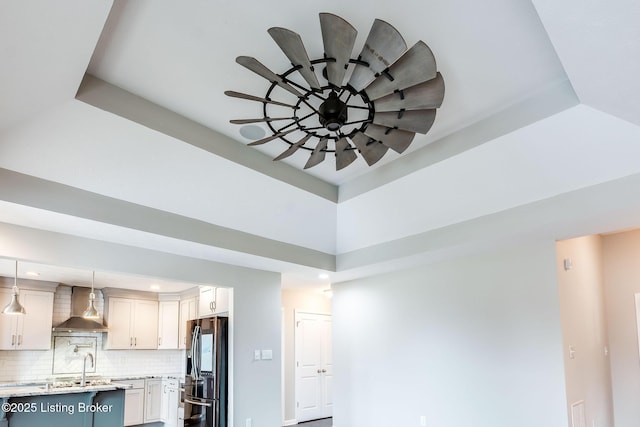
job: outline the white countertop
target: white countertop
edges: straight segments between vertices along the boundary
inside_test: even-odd
[[[128,384],[124,384],[113,382],[108,384],[92,385],[88,385],[83,387],[79,386],[63,387],[51,387],[47,389],[46,384],[27,384],[5,385],[0,386],[0,398],[21,397],[28,396],[51,395],[62,394],[81,393],[99,391],[104,391],[120,389],[126,389],[132,387]]]
[[[169,373],[171,374],[151,375],[126,375],[108,378],[111,382],[107,384],[101,384],[89,385],[82,387],[78,386],[50,387],[48,389],[45,382],[23,383],[0,383],[0,399],[4,398],[30,396],[63,394],[113,390],[120,389],[127,389],[132,387],[125,381],[150,379],[154,378],[161,379],[182,379],[185,377],[181,374]]]

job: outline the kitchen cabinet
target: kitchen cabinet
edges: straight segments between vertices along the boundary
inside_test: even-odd
[[[206,286],[201,286],[200,288],[198,306],[198,317],[205,317],[212,316],[214,312],[215,306],[215,298],[214,287]]]
[[[179,328],[179,349],[186,349],[186,340],[188,339],[187,335],[186,324],[188,320],[192,320],[198,318],[197,308],[198,310],[198,303],[196,297],[192,297],[180,301]]]
[[[229,288],[224,288],[205,286],[200,286],[199,307],[198,314],[200,318],[213,316],[229,312]]]
[[[161,421],[168,427],[173,427],[178,425],[179,390],[179,381],[176,379],[163,379],[162,414]]]
[[[138,425],[144,423],[145,384],[145,380],[133,380],[129,381],[118,381],[127,384],[131,384],[132,388],[125,390],[124,407],[124,426]]]
[[[25,307],[26,315],[0,315],[0,350],[49,350],[51,346],[51,339],[54,292],[27,290],[21,290],[19,294],[20,303]],[[10,302],[12,293],[11,289],[0,288],[0,309]]]
[[[229,311],[230,297],[229,299],[230,293],[230,288],[219,287],[215,288],[216,296],[216,308],[214,314],[218,315],[228,313]]]
[[[158,378],[145,380],[145,391],[144,414],[144,422],[147,423],[159,421],[161,420],[162,410],[162,380]]]
[[[109,328],[105,345],[106,349],[157,349],[158,325],[158,301],[113,297],[109,297],[106,302],[107,305],[105,322]]]
[[[160,301],[158,305],[158,349],[177,349],[179,344],[179,316],[180,302],[176,300],[177,301]]]

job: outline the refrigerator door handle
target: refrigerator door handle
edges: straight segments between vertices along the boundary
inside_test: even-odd
[[[211,403],[201,402],[190,400],[192,399],[185,398],[185,402],[194,405],[203,406],[207,407],[211,407],[212,405]]]
[[[201,333],[200,326],[196,325],[193,330],[192,343],[192,370],[191,374],[194,380],[200,379],[200,371],[201,367],[200,365],[201,361],[200,336]]]

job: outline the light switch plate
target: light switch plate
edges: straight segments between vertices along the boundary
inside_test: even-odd
[[[262,349],[262,360],[272,360],[273,357],[272,350],[268,349],[264,349],[263,351]]]

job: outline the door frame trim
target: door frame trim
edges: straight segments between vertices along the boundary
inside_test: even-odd
[[[299,309],[294,309],[294,359],[292,362],[294,365],[294,375],[295,417],[297,417],[293,420],[288,420],[289,422],[293,421],[297,424],[300,417],[300,409],[298,406],[298,368],[297,363],[299,356],[298,339],[298,330],[297,325],[299,316],[305,314],[327,316],[331,319],[333,325],[333,317],[331,312],[318,312],[309,310]],[[293,425],[291,424],[282,424],[285,425]]]

